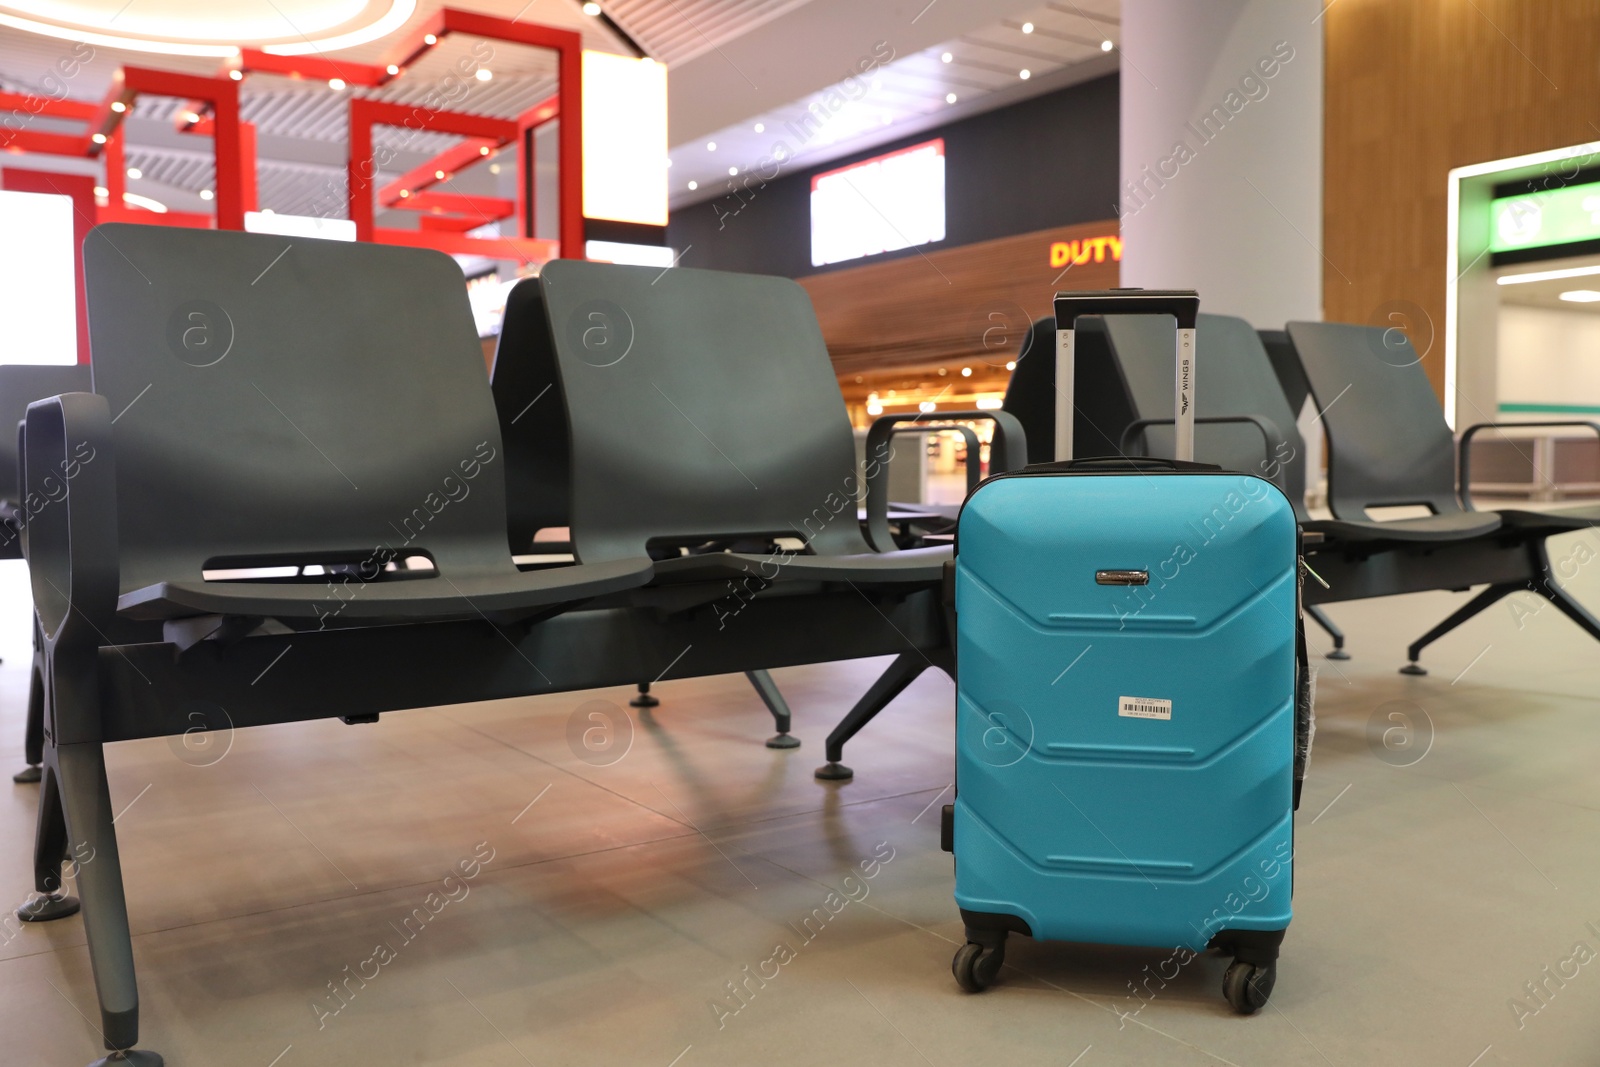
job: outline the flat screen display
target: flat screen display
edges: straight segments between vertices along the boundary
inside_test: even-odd
[[[811,187],[811,241],[813,266],[820,266],[940,241],[946,235],[944,141],[937,139],[814,176]]]

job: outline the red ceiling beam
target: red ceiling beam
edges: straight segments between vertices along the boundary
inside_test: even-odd
[[[401,197],[401,193],[414,194],[442,181],[447,181],[458,171],[493,155],[511,140],[472,138],[448,149],[380,189],[377,202],[386,207],[396,206]],[[515,137],[514,123],[508,130]]]
[[[383,66],[333,60],[313,55],[286,56],[273,54],[250,48],[241,48],[239,56],[228,69],[239,69],[243,74],[264,73],[326,81],[337,78],[352,86],[379,87],[392,78]]]
[[[471,228],[515,215],[516,205],[513,200],[497,197],[424,191],[398,200],[391,208],[421,212],[441,212],[468,217],[471,222]]]

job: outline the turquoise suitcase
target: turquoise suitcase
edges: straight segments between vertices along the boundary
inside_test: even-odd
[[[957,632],[956,800],[945,809],[945,845],[955,853],[956,900],[968,935],[952,966],[959,984],[975,992],[993,982],[1003,961],[1006,936],[1202,951],[1211,946],[1235,957],[1223,980],[1225,997],[1242,1014],[1263,1006],[1273,987],[1279,947],[1291,916],[1293,812],[1308,739],[1309,686],[1299,634],[1299,544],[1294,510],[1278,488],[1264,479],[1185,461],[1192,457],[1193,293],[1117,292],[1057,296],[1061,381],[1071,381],[1071,326],[1078,314],[1156,311],[1175,315],[1178,327],[1177,461],[1114,457],[1039,465],[989,479],[974,490],[960,513],[951,578]]]

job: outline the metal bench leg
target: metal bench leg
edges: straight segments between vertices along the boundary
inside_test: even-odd
[[[932,664],[929,657],[919,651],[901,653],[828,736],[825,743],[826,764],[813,773],[818,780],[835,781],[847,780],[853,777],[853,770],[841,763],[844,744],[891,702],[913,681]]]
[[[41,766],[43,762],[43,661],[36,620],[34,626],[34,650],[30,675],[27,718],[25,728],[25,758],[28,767],[12,776],[15,783],[33,783],[41,781]]]
[[[1333,642],[1333,649],[1327,653],[1325,658],[1332,660],[1347,660],[1351,658],[1349,653],[1343,650],[1345,637],[1343,631],[1333,622],[1320,605],[1310,605],[1305,608],[1305,613],[1311,618],[1329,635]]]
[[[790,734],[791,724],[791,713],[783,696],[768,672],[764,670],[746,671],[746,676],[770,711],[775,721],[777,734],[766,741],[766,746],[775,749],[792,749],[800,747],[801,741]]]
[[[1512,582],[1491,585],[1408,647],[1408,664],[1400,669],[1400,673],[1410,675],[1425,675],[1428,671],[1417,662],[1423,648],[1508,595],[1529,588],[1529,583]]]
[[[86,937],[101,1014],[101,1031],[110,1054],[90,1067],[118,1064],[139,1067],[162,1067],[162,1058],[154,1052],[132,1050],[138,1039],[139,1006],[129,924],[102,744],[91,742],[50,747],[47,752],[40,802],[39,836],[36,842],[36,887],[51,900],[70,900],[60,896],[62,859],[70,859],[76,869]]]
[[[659,705],[660,700],[650,694],[650,682],[639,682],[638,687],[638,695],[630,702],[630,706],[637,708],[652,708]]]

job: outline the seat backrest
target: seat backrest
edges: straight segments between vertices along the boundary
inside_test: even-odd
[[[1297,413],[1301,411],[1309,394],[1309,386],[1295,350],[1286,330],[1257,330],[1258,334],[1267,353],[1282,390],[1291,410]]]
[[[1414,348],[1400,330],[1335,323],[1293,322],[1286,329],[1320,412],[1328,441],[1328,493],[1330,509],[1337,518],[1359,521],[1368,519],[1367,508],[1422,504],[1443,515],[1461,511],[1456,495],[1453,437]]]
[[[1195,426],[1195,459],[1264,477],[1278,485],[1295,507],[1297,518],[1306,521],[1304,447],[1295,419],[1258,334],[1245,319],[1201,313],[1196,324],[1194,401],[1196,418],[1263,416],[1275,427],[1289,451],[1286,455],[1273,455],[1256,426],[1240,424],[1203,424]],[[1111,352],[1124,377],[1138,419],[1169,419],[1173,418],[1175,341],[1171,319],[1153,316],[1108,316],[1106,320]],[[1144,431],[1148,455],[1174,456],[1174,433],[1171,426],[1153,426]]]
[[[89,391],[91,386],[90,369],[85,365],[0,365],[0,501],[18,503],[20,495],[19,456],[17,425],[25,416],[27,407],[31,402],[68,392]]]
[[[869,552],[856,516],[857,480],[852,427],[808,296],[796,282],[775,277],[680,268],[658,269],[559,259],[513,290],[497,360],[524,359],[555,369],[570,436],[569,520],[575,552],[583,562],[643,556],[650,546],[751,535],[800,536],[820,555]],[[527,349],[510,350],[512,338]]]
[[[1114,456],[1122,430],[1134,418],[1125,383],[1108,349],[1103,319],[1092,316],[1078,320],[1075,342],[1075,411],[1073,437],[1074,457]],[[1022,423],[1028,442],[1029,463],[1043,463],[1055,460],[1055,318],[1046,316],[1034,322],[1025,335],[1002,405]]]
[[[84,248],[94,390],[107,399],[113,419],[121,585],[123,592],[171,579],[199,579],[207,566],[365,560],[380,552],[432,556],[442,578],[467,571],[516,573],[507,546],[500,435],[460,267],[444,254],[374,244],[110,223],[91,231]]]
[[[490,378],[505,450],[505,474],[510,545],[514,554],[528,553],[539,529],[569,525],[570,461],[569,427],[550,340],[541,287],[534,282],[516,285],[508,295]]]

